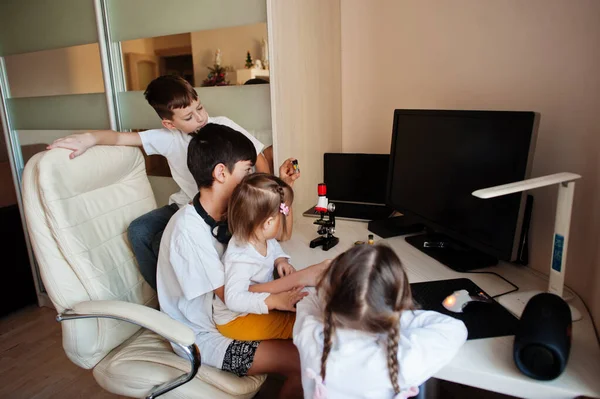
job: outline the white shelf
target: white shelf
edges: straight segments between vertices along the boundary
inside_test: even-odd
[[[237,85],[242,85],[248,80],[255,78],[268,78],[265,80],[269,80],[270,73],[269,70],[263,69],[252,68],[250,69],[240,69],[235,72],[236,76],[235,80]]]

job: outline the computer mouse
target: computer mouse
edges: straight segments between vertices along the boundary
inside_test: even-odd
[[[463,290],[456,291],[444,299],[442,303],[443,307],[449,311],[457,313],[462,313],[467,305],[473,302],[479,302],[492,303],[493,301],[489,298],[482,292],[481,292],[474,296],[470,295],[468,291],[463,289]]]

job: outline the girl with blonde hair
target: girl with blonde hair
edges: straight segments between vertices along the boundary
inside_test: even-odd
[[[282,249],[276,238],[287,230],[286,225],[291,222],[291,207],[293,200],[293,192],[289,185],[273,175],[259,173],[248,176],[237,186],[232,195],[228,208],[228,222],[232,237],[223,258],[225,270],[225,290],[224,303],[216,296],[213,303],[213,318],[218,329],[224,336],[242,341],[278,339],[291,339],[293,326],[295,319],[295,304],[308,293],[302,291],[303,286],[312,284],[304,278],[305,272],[297,272],[289,262],[289,257]],[[275,269],[281,278],[273,282]]]
[[[450,361],[467,338],[467,331],[462,321],[431,311],[415,310],[407,276],[400,260],[391,248],[380,245],[362,245],[356,246],[335,258],[317,285],[318,296],[312,295],[297,304],[297,320],[294,329],[294,342],[300,353],[302,369],[302,381],[305,398],[363,398],[378,399],[407,398],[418,394],[418,387]]]

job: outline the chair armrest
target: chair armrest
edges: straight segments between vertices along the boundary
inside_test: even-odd
[[[86,318],[111,318],[128,322],[150,330],[163,337],[183,350],[191,364],[191,371],[175,379],[156,386],[147,394],[146,399],[154,399],[188,382],[195,377],[201,365],[201,357],[195,341],[195,335],[190,328],[159,311],[142,305],[121,301],[87,301],[76,304],[72,309],[68,309],[57,315],[56,320],[60,322],[70,320]]]
[[[130,322],[150,330],[172,342],[186,347],[194,344],[195,340],[195,335],[191,329],[180,322],[157,310],[146,306],[122,301],[85,301],[77,304],[71,309],[57,316],[58,321],[62,321],[76,315],[80,318],[84,316],[113,318]]]

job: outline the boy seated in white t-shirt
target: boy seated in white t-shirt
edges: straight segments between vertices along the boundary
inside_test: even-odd
[[[55,141],[48,148],[64,148],[73,150],[71,158],[78,156],[94,145],[111,145],[142,146],[147,155],[160,154],[166,158],[173,178],[181,190],[171,196],[168,205],[145,214],[132,222],[128,230],[128,237],[144,278],[156,290],[156,266],[159,246],[163,231],[168,221],[179,208],[189,203],[197,191],[197,187],[187,165],[187,152],[192,133],[196,132],[209,123],[224,125],[240,132],[250,139],[258,155],[255,167],[257,172],[271,172],[268,164],[261,152],[265,146],[244,129],[226,117],[209,117],[194,88],[184,78],[174,75],[166,75],[155,79],[149,84],[144,94],[146,99],[160,117],[163,128],[132,133],[118,132],[110,130],[90,132],[72,135]],[[290,176],[290,182],[300,176],[296,174]],[[288,168],[292,168],[290,160]]]
[[[239,376],[272,373],[283,375],[285,380],[279,398],[301,398],[300,367],[298,354],[291,340],[249,341],[238,341],[224,337],[217,330],[213,321],[213,300],[215,296],[224,299],[225,270],[221,258],[229,238],[225,216],[232,192],[245,176],[251,172],[256,155],[252,143],[239,132],[222,125],[209,124],[191,140],[188,152],[188,166],[200,190],[191,203],[184,205],[171,219],[166,226],[160,246],[157,275],[158,298],[162,311],[191,328],[196,335],[196,341],[205,364],[235,373]],[[270,292],[270,288],[281,291],[290,290],[294,287],[314,285],[329,262],[307,268],[269,283],[269,287],[259,283],[249,288]]]

